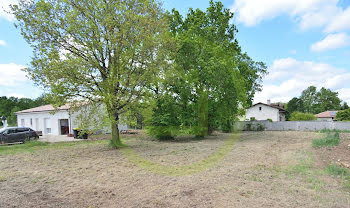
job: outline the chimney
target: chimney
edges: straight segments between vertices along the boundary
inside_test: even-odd
[[[271,100],[269,98],[267,101],[268,106],[269,105],[271,105]]]

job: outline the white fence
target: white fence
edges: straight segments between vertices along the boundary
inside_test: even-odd
[[[350,122],[322,121],[283,121],[279,122],[261,121],[247,121],[245,122],[240,122],[236,123],[235,127],[241,129],[243,124],[243,130],[256,130],[259,126],[263,126],[265,130],[272,131],[289,131],[287,130],[294,131],[313,131],[326,129],[335,130],[349,130],[350,132]]]

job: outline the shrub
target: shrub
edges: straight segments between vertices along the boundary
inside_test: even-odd
[[[326,137],[325,138],[317,139],[312,140],[312,146],[318,148],[318,147],[331,146],[337,146],[339,143],[340,138],[339,137],[339,132],[333,133],[328,132]]]
[[[308,121],[315,120],[318,118],[312,114],[308,113],[295,112],[294,111],[291,115],[289,120],[292,121]]]
[[[147,128],[147,133],[152,136],[159,140],[167,140],[172,139],[176,136],[178,132],[178,128],[180,125],[178,117],[178,113],[180,110],[179,108],[172,97],[167,95],[164,95],[164,96],[158,99],[157,102],[156,106],[153,110],[152,118],[151,119],[150,124]]]
[[[256,121],[256,118],[255,117],[251,117],[250,120],[251,121]]]
[[[272,122],[273,122],[272,119],[268,118],[267,121]]]
[[[342,111],[337,112],[336,116],[336,120],[341,121],[350,121],[350,108],[347,109]]]
[[[264,131],[265,129],[264,125],[263,125],[259,123],[257,125],[257,131]]]
[[[251,123],[247,123],[246,126],[247,131],[252,131],[253,130],[252,125]]]

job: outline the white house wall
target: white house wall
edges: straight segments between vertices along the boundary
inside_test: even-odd
[[[251,117],[255,117],[256,120],[263,120],[272,119],[272,121],[278,121],[280,120],[279,116],[280,116],[279,110],[278,109],[267,106],[266,105],[258,104],[246,110],[246,119],[250,120]],[[259,110],[259,107],[261,107],[261,110]]]
[[[61,131],[60,127],[60,123],[59,123],[61,119],[68,119],[69,128],[69,132],[72,133],[74,128],[80,128],[81,120],[78,119],[79,115],[83,113],[85,115],[83,118],[89,125],[85,127],[90,130],[97,130],[103,132],[111,132],[111,125],[107,124],[103,124],[101,120],[95,118],[100,118],[103,113],[105,113],[103,105],[100,105],[98,111],[90,111],[90,106],[87,105],[76,111],[60,110],[54,113],[49,111],[43,112],[39,112],[17,113],[17,125],[20,127],[29,127],[37,131],[42,131],[43,135],[46,135],[47,133],[45,130],[45,118],[50,118],[49,124],[51,128],[51,135],[60,135]],[[128,126],[124,124],[118,124],[119,130],[127,130]],[[100,124],[100,128],[96,129],[94,126],[93,122]],[[36,119],[38,119],[38,125],[36,125]],[[32,118],[32,123],[29,122]],[[22,120],[25,122],[22,124]]]
[[[62,119],[68,119],[68,123],[69,121],[69,116],[68,111],[59,111],[54,114],[52,114],[49,112],[34,112],[17,114],[17,122],[18,126],[20,126],[29,127],[37,131],[42,131],[43,135],[47,134],[46,133],[45,128],[45,121],[44,123],[45,118],[49,118],[50,119],[49,124],[51,128],[51,134],[54,135],[59,135],[60,133],[60,127],[59,120]],[[36,119],[38,119],[38,127],[36,124]],[[22,124],[22,119],[24,120],[24,124]],[[32,119],[32,124],[30,123],[30,119]]]

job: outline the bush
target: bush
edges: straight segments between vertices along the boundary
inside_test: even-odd
[[[312,140],[312,146],[318,148],[318,147],[333,146],[337,146],[339,143],[340,138],[339,137],[339,132],[333,133],[328,132],[326,137],[325,138],[317,139]]]
[[[150,124],[147,128],[147,133],[152,136],[158,139],[159,140],[167,140],[172,139],[178,134],[180,125],[178,117],[178,112],[180,111],[178,107],[175,103],[176,103],[172,97],[167,95],[164,95],[164,96],[158,99],[156,107],[153,110],[153,114],[151,119]]]
[[[268,118],[267,121],[272,122],[273,122],[272,119]]]
[[[342,111],[337,112],[336,116],[336,120],[341,121],[350,121],[350,108],[347,109]]]
[[[312,114],[308,113],[295,112],[294,111],[291,115],[289,120],[292,121],[310,121],[315,120],[318,118]]]
[[[252,131],[253,130],[252,125],[251,123],[247,123],[246,126],[247,131]]]
[[[147,127],[147,133],[152,136],[159,140],[170,140],[174,139],[175,135],[176,137],[178,133],[177,127],[167,126],[149,126],[151,127]]]
[[[259,123],[257,125],[257,131],[264,131],[265,129],[264,125],[263,125]]]
[[[256,127],[255,125],[251,123],[247,123],[246,126],[246,130],[249,131],[264,131],[265,129],[264,125],[260,124],[261,123],[256,124]]]

